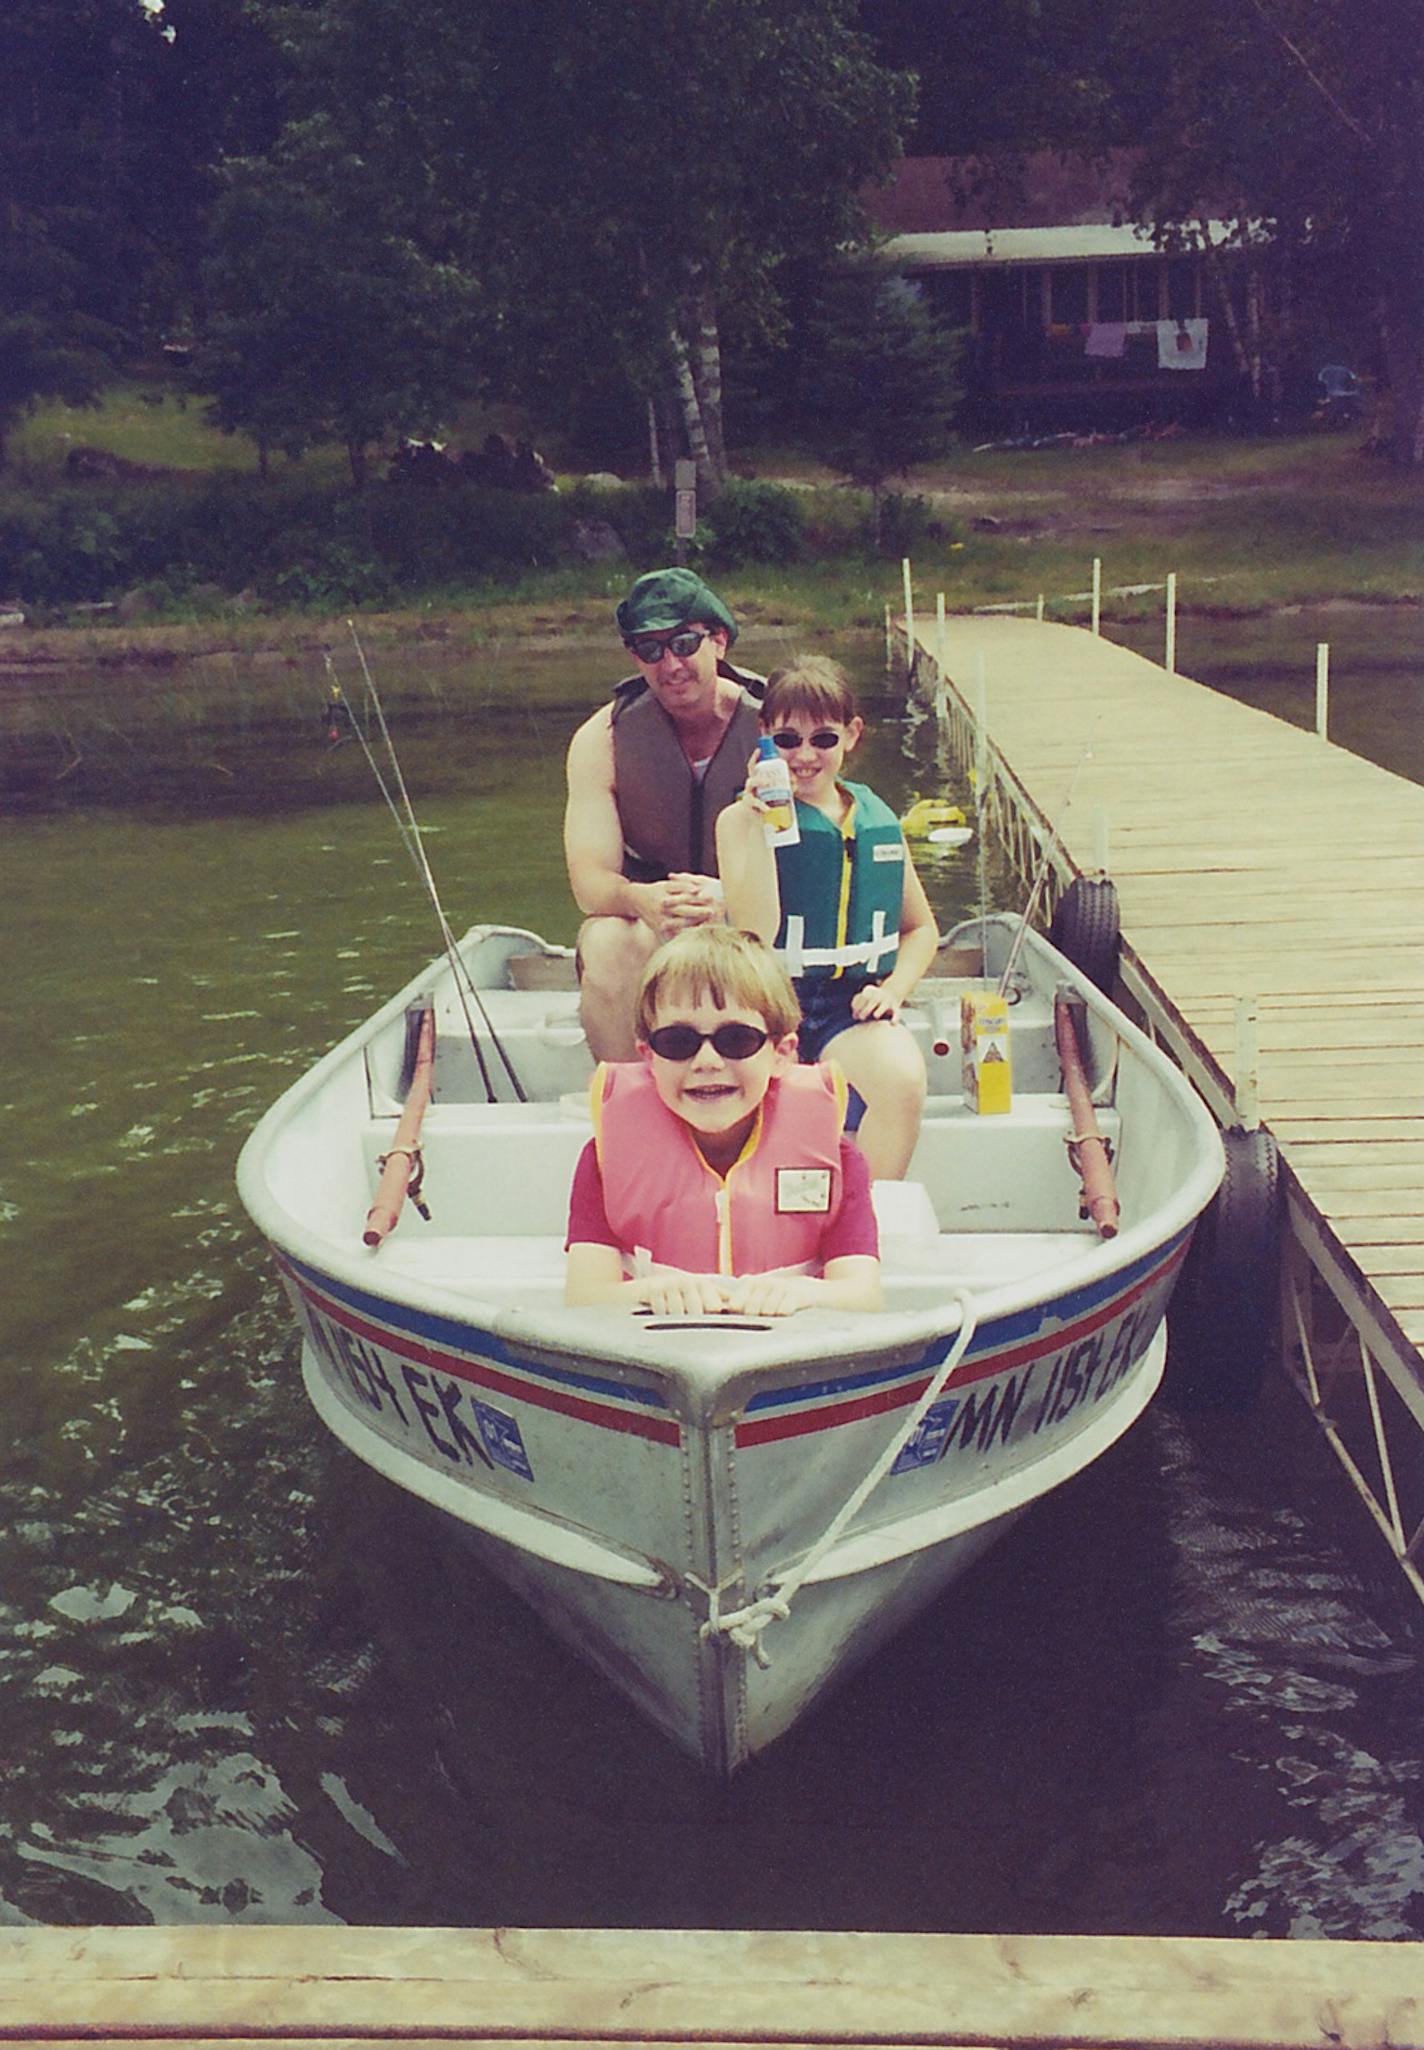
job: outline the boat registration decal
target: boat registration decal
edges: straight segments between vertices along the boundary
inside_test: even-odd
[[[309,1316],[316,1311],[326,1322],[401,1358],[411,1400],[422,1415],[421,1402],[431,1400],[409,1386],[411,1368],[431,1371],[600,1427],[680,1447],[681,1428],[656,1391],[520,1359],[492,1333],[372,1296],[279,1254],[277,1264],[300,1294]],[[521,1438],[516,1452],[505,1426],[506,1414],[471,1398],[483,1457],[532,1479]]]
[[[954,1390],[1036,1361],[1092,1337],[1165,1279],[1185,1258],[1191,1230],[1101,1282],[1021,1313],[993,1321],[979,1330],[952,1382]],[[954,1338],[947,1339],[935,1339],[917,1361],[883,1370],[764,1391],[753,1397],[734,1431],[738,1449],[837,1427],[910,1405],[920,1398]],[[1043,1329],[1048,1318],[1062,1319]],[[1031,1327],[1033,1336],[1019,1336]]]

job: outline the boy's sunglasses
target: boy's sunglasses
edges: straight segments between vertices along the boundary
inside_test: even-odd
[[[674,1024],[655,1029],[647,1035],[647,1044],[656,1055],[670,1061],[684,1063],[697,1056],[705,1042],[710,1041],[716,1052],[723,1060],[748,1060],[761,1049],[771,1037],[770,1031],[743,1022],[727,1021],[710,1033],[701,1033],[689,1024]]]
[[[828,751],[839,745],[844,737],[842,733],[827,729],[819,729],[805,737],[814,748],[823,751]],[[793,730],[783,730],[770,735],[778,750],[789,753],[801,746],[803,737]]]
[[[708,636],[706,630],[688,626],[666,636],[637,636],[625,639],[624,645],[639,661],[650,665],[658,662],[667,651],[680,658],[691,656]]]

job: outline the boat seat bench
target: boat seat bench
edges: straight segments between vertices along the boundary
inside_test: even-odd
[[[588,1119],[554,1105],[436,1105],[428,1114],[423,1135],[425,1162],[424,1194],[434,1222],[428,1227],[408,1207],[397,1229],[397,1241],[431,1234],[464,1239],[563,1237],[573,1170],[590,1130]],[[910,1233],[933,1246],[931,1216],[959,1232],[1055,1233],[1077,1231],[1079,1183],[1066,1151],[1071,1119],[1065,1098],[1057,1095],[1018,1096],[1007,1116],[977,1117],[956,1099],[931,1099],[907,1180],[927,1190],[928,1205]],[[380,1157],[392,1143],[394,1119],[370,1119],[362,1139],[368,1189],[374,1194]],[[1105,1138],[1117,1139],[1117,1114],[1105,1108],[1098,1119]],[[884,1219],[886,1238],[901,1237],[894,1221]]]
[[[379,1256],[384,1267],[413,1279],[458,1291],[497,1307],[554,1307],[561,1303],[564,1273],[563,1234],[522,1237],[451,1237],[420,1225],[389,1240]],[[1086,1232],[1082,1226],[1070,1232],[1023,1234],[956,1232],[911,1247],[888,1240],[882,1246],[885,1300],[892,1311],[934,1306],[953,1285],[982,1290],[1036,1274],[1080,1254]]]

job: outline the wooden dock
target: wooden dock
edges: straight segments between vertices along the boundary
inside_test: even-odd
[[[916,629],[918,684],[938,695],[948,744],[966,772],[982,748],[987,809],[1021,871],[1031,871],[1047,845],[1058,884],[1106,866],[1120,895],[1123,988],[1226,1125],[1262,1121],[1280,1146],[1290,1233],[1283,1329],[1288,1365],[1416,1592],[1424,1600],[1424,1361],[1424,788],[1080,629],[1014,618],[957,615]]]
[[[1370,1942],[764,1932],[274,1928],[236,1926],[169,1929],[0,1930],[0,2041],[73,2046],[101,2043],[347,2045],[717,2045],[839,2046],[1064,2046],[1064,2050],[1238,2045],[1264,2050],[1424,2050],[1424,1972],[1417,1945]]]

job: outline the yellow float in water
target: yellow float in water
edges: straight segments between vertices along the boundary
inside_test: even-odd
[[[968,823],[963,808],[943,801],[925,798],[917,801],[902,817],[900,822],[904,833],[910,838],[928,838],[936,829],[948,827],[964,827]]]

